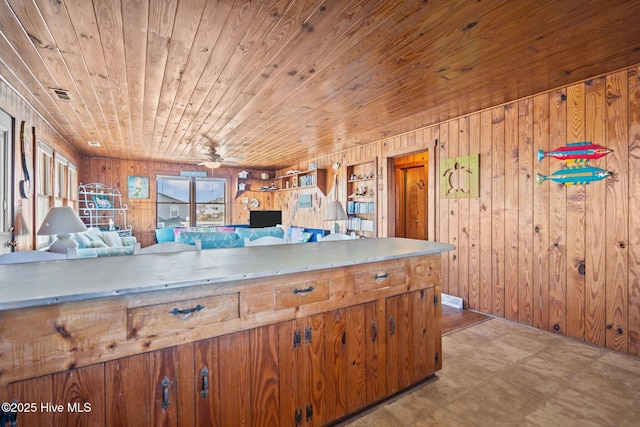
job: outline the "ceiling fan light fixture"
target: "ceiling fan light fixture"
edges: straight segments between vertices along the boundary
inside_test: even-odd
[[[206,161],[204,162],[200,163],[206,167],[213,169],[220,167],[222,164],[222,162],[214,161]]]

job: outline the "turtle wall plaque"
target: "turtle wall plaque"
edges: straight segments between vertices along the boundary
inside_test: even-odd
[[[448,159],[444,159],[440,161],[440,198],[474,198],[479,197],[479,154],[464,156]]]

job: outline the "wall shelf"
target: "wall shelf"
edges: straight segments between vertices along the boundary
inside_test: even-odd
[[[122,203],[121,194],[119,190],[100,183],[91,183],[87,184],[80,184],[78,188],[78,215],[88,228],[96,227],[102,230],[112,230],[117,231],[122,235],[131,235],[132,229],[131,225],[127,225],[127,205]]]
[[[354,232],[358,235],[364,237],[377,237],[376,219],[377,215],[377,195],[376,180],[377,160],[373,159],[355,164],[347,165],[347,199],[346,210],[348,218],[346,227],[348,232]]]

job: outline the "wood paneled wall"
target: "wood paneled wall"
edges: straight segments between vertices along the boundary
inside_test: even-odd
[[[437,160],[473,153],[480,153],[480,196],[475,199],[436,199],[436,240],[454,243],[457,249],[443,256],[443,292],[463,298],[467,307],[640,357],[640,197],[634,187],[640,183],[640,68],[635,67],[446,122],[383,142],[383,157],[389,153],[412,152],[438,144],[435,153]],[[613,172],[610,178],[584,186],[565,186],[549,181],[536,185],[535,174],[548,175],[560,168],[562,163],[549,157],[538,162],[536,155],[538,148],[547,151],[573,142],[587,140],[613,149],[614,153],[590,163]]]
[[[15,250],[32,250],[36,247],[35,234],[39,225],[35,223],[36,202],[35,187],[38,172],[35,167],[36,146],[38,140],[45,143],[56,152],[61,154],[71,162],[79,166],[81,157],[77,151],[69,146],[61,136],[55,132],[51,126],[37,114],[23,98],[17,95],[14,90],[0,79],[0,108],[15,119],[13,132],[15,141],[14,162],[15,177],[13,190],[15,239],[18,244]],[[20,125],[24,120],[30,133],[32,127],[36,127],[36,142],[32,138],[24,139],[32,142],[31,150],[32,156],[27,160],[30,165],[30,174],[31,184],[34,189],[34,195],[27,199],[20,198],[19,183],[23,176],[21,164],[20,136]]]
[[[333,155],[312,160],[327,166],[337,161],[346,163],[370,156],[377,156],[381,181],[385,189],[379,193],[378,236],[393,236],[392,176],[388,176],[391,159],[425,150],[430,150],[431,168],[437,170],[441,159],[480,153],[480,197],[470,199],[439,199],[437,174],[430,175],[430,197],[436,213],[428,219],[434,222],[435,239],[456,245],[456,250],[443,255],[443,292],[463,298],[466,307],[640,357],[640,196],[634,187],[640,184],[640,67],[633,67],[410,132]],[[604,158],[590,161],[592,165],[611,171],[610,178],[587,185],[566,186],[550,181],[537,185],[536,174],[549,175],[564,165],[551,157],[537,161],[537,149],[548,151],[568,143],[587,140],[615,150]],[[339,198],[344,202],[346,198],[341,184]],[[347,178],[340,172],[340,183]]]

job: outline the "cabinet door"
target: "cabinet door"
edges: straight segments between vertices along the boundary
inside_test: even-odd
[[[410,296],[412,305],[413,339],[413,375],[412,382],[418,382],[426,378],[435,372],[435,324],[434,289],[430,288],[414,292]]]
[[[119,359],[105,363],[106,425],[177,425],[177,414],[176,349],[174,347]]]
[[[296,320],[282,323],[279,328],[280,387],[280,407],[281,425],[292,426],[304,425],[308,426],[321,425],[325,424],[324,418],[325,406],[324,348],[324,314],[319,314]]]
[[[367,405],[378,401],[387,396],[387,372],[386,367],[387,363],[385,325],[385,305],[375,301],[370,303],[365,304],[363,308],[364,314],[365,337],[364,339],[366,398]]]
[[[197,382],[199,388],[196,407],[196,426],[206,426],[249,425],[251,420],[250,401],[250,380],[249,357],[250,353],[249,332],[246,331],[201,341],[195,344],[195,361]]]
[[[379,310],[377,301],[330,312],[325,314],[325,392],[326,396],[325,409],[325,422],[330,422],[357,411],[386,396],[386,378],[384,346],[384,332],[379,333],[380,325],[384,325],[384,312]]]
[[[429,288],[390,298],[386,302],[387,328],[387,390],[390,395],[414,383],[426,378],[434,373],[436,369],[436,354],[439,350],[440,337],[439,332],[439,302],[433,299],[437,291],[433,288]]]
[[[413,354],[411,342],[412,338],[411,327],[411,305],[409,294],[404,294],[394,297],[388,298],[386,302],[387,328],[387,390],[388,394],[392,394],[410,385],[413,377],[413,361],[411,356]]]
[[[15,420],[18,426],[42,426],[75,425],[100,426],[105,424],[104,387],[104,370],[102,364],[87,367],[74,369],[60,373],[17,382],[9,385],[6,396],[2,401],[14,402],[23,405],[24,410],[17,414]]]
[[[279,369],[280,364],[278,354],[278,325],[271,325],[250,330],[251,359],[250,364],[251,376],[251,426],[281,426],[280,418]]]
[[[325,314],[325,393],[326,397],[325,408],[325,420],[328,422],[344,417],[347,413],[347,366],[348,360],[346,348],[347,331],[346,330],[346,309],[340,309]]]

